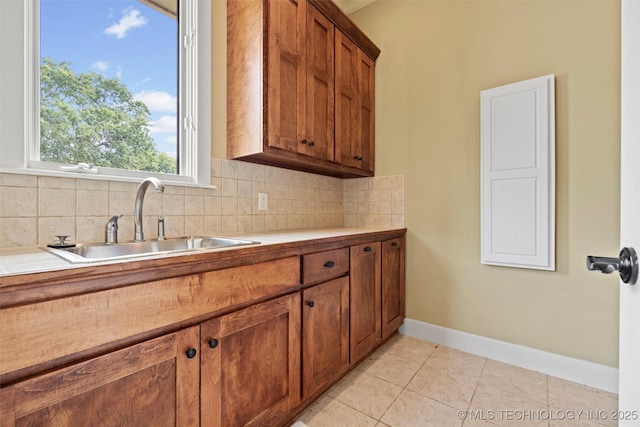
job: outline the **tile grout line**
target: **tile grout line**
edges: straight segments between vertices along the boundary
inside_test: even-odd
[[[398,399],[404,390],[409,391],[407,387],[415,377],[420,370],[424,366],[435,350],[436,346],[434,349],[421,364],[420,366],[405,385],[402,389],[400,393],[394,399],[384,412],[378,421],[378,422],[382,422],[382,418],[387,414],[389,410],[395,403]],[[397,356],[406,360],[405,358],[394,353],[391,353]]]
[[[480,371],[480,375],[478,376],[478,380],[475,387],[468,404],[466,409],[467,417],[463,420],[462,427],[465,425],[468,418],[468,414],[470,410],[473,399],[475,396],[477,391],[485,369],[487,364],[487,358],[483,358],[484,362],[481,370]]]
[[[551,408],[550,402],[549,387],[549,375],[545,375],[546,392],[547,400],[547,408],[548,414],[550,414]],[[550,419],[548,419],[547,422],[547,427],[550,427]]]

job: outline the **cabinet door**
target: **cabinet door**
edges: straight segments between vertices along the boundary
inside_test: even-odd
[[[405,240],[403,237],[382,242],[381,248],[382,252],[382,328],[382,339],[386,338],[394,333],[403,322],[405,314]]]
[[[307,134],[306,139],[302,141],[299,152],[317,158],[325,160],[334,160],[334,30],[333,24],[312,6],[307,5],[307,66],[308,70],[306,86],[307,106]]]
[[[182,426],[188,427],[199,425],[199,359],[197,355],[199,343],[199,327],[193,327],[188,329],[139,344],[28,380],[16,384],[9,389],[14,403],[11,417],[17,426]],[[2,417],[7,421],[7,413],[3,412]]]
[[[350,363],[357,362],[379,343],[381,336],[381,248],[380,241],[350,247],[350,356]]]
[[[361,168],[362,162],[359,158],[359,145],[358,135],[359,131],[358,118],[358,57],[356,45],[336,29],[335,34],[335,113],[335,153],[336,161],[346,165]]]
[[[338,30],[336,30],[336,100],[335,104],[336,128],[336,161],[346,165],[356,167],[368,171],[374,171],[374,93],[375,63],[351,41]]]
[[[268,43],[267,110],[267,145],[294,152],[298,152],[306,132],[306,77],[307,73],[306,62],[306,14],[307,2],[303,0],[268,0],[268,9],[267,37]]]
[[[349,277],[343,277],[310,288],[303,291],[303,336],[302,340],[303,358],[303,397],[307,398],[323,386],[343,372],[349,365]]]
[[[369,171],[374,171],[374,124],[375,72],[375,62],[371,59],[360,50],[358,50],[358,126],[359,124],[357,139],[359,146],[358,158],[361,163],[360,168]]]
[[[250,307],[201,324],[201,422],[204,427],[222,426],[229,427],[251,425],[275,425],[284,421],[288,412],[300,402],[300,295],[298,293]]]

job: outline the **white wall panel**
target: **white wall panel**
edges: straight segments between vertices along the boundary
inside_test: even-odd
[[[555,270],[555,173],[554,78],[552,74],[542,77],[486,90],[481,93],[481,262],[487,264],[551,270]]]

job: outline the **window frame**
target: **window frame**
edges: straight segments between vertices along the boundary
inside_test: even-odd
[[[211,107],[211,0],[183,0],[179,2],[180,29],[179,46],[180,50],[179,93],[179,169],[181,175],[98,167],[98,174],[87,174],[60,170],[61,163],[39,161],[39,98],[40,90],[39,73],[40,55],[38,43],[39,37],[39,0],[1,0],[0,5],[0,57],[3,61],[0,70],[0,172],[63,177],[137,182],[146,177],[153,176],[168,184],[211,187],[210,169],[211,143],[210,117]]]

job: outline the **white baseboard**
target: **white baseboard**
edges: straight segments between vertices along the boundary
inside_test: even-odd
[[[618,393],[618,369],[611,367],[506,342],[480,336],[406,318],[399,330],[401,334],[421,339],[499,361],[528,369],[616,394]]]

